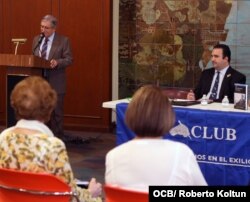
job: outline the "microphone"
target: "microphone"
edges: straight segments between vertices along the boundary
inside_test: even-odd
[[[38,43],[39,44],[41,44],[42,41],[45,36],[44,33],[41,33],[40,36]]]
[[[41,43],[44,37],[45,37],[44,33],[41,33],[39,38],[38,42],[33,51],[33,56],[35,52],[35,51]]]

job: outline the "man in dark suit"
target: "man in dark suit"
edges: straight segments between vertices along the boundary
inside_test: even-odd
[[[54,111],[51,116],[51,121],[50,119],[49,125],[56,136],[62,139],[64,138],[63,125],[63,115],[64,99],[66,88],[66,67],[72,64],[72,55],[70,43],[68,38],[57,33],[56,34],[57,20],[53,15],[47,15],[42,18],[40,27],[41,31],[41,34],[35,37],[33,41],[32,50],[34,55],[38,56],[50,61],[50,65],[51,69],[46,69],[44,72],[44,76],[55,90],[57,92],[58,100],[57,105]]]
[[[208,99],[212,100],[216,102],[221,102],[225,95],[227,95],[230,103],[234,103],[234,91],[235,87],[234,84],[237,83],[246,84],[246,76],[234,69],[230,66],[231,54],[230,48],[224,44],[218,44],[214,46],[211,56],[211,59],[213,64],[213,68],[207,69],[202,72],[199,82],[197,86],[194,91],[189,92],[186,99],[192,100],[196,100],[200,99],[204,95],[206,95]]]

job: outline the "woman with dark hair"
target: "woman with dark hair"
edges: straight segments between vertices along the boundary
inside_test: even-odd
[[[52,88],[48,82],[42,78],[37,76],[31,76],[18,83],[14,88],[11,94],[11,104],[15,112],[18,121],[16,125],[3,131],[0,136],[0,167],[5,168],[37,173],[44,172],[52,174],[57,176],[67,183],[71,187],[74,192],[78,193],[78,197],[81,201],[92,202],[101,201],[100,195],[102,190],[101,184],[96,182],[94,178],[91,179],[88,189],[83,189],[77,186],[73,174],[69,161],[65,145],[59,138],[55,137],[49,128],[45,124],[49,120],[51,113],[54,109],[56,104],[57,98],[56,92]]]
[[[143,191],[148,191],[148,185],[207,185],[207,184],[202,174],[193,152],[188,146],[182,143],[169,140],[163,140],[162,138],[164,134],[168,133],[173,126],[175,121],[175,115],[168,98],[159,87],[153,86],[143,86],[134,95],[131,102],[129,104],[125,116],[125,121],[127,125],[136,135],[134,139],[115,148],[108,152],[106,156],[106,167],[105,180],[106,184],[116,185],[125,188]]]

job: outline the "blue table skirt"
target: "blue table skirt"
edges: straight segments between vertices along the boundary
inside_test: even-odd
[[[215,111],[183,108],[175,108],[176,118],[176,123],[174,128],[169,132],[171,133],[165,135],[164,138],[182,142],[188,145],[194,152],[199,163],[201,169],[209,185],[250,185],[250,114],[248,113]],[[124,121],[125,112],[128,105],[127,103],[121,103],[116,106],[117,120],[117,146],[134,138],[135,134],[127,127]]]

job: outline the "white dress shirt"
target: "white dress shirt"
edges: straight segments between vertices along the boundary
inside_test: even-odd
[[[52,46],[53,41],[55,33],[54,33],[49,37],[48,38],[47,47],[46,56],[46,60],[48,60],[50,51]],[[41,56],[42,49],[44,42],[45,44],[45,37],[44,37],[40,46],[40,51],[39,52],[41,58]]]
[[[223,68],[223,69],[219,71],[220,72],[219,77],[219,82],[218,86],[216,99],[220,98],[219,97],[219,95],[222,83],[227,70],[228,70],[229,66],[225,68]],[[218,71],[216,69],[213,77],[213,80],[211,85],[209,93],[207,95],[208,99],[210,96],[216,79],[217,73]]]

